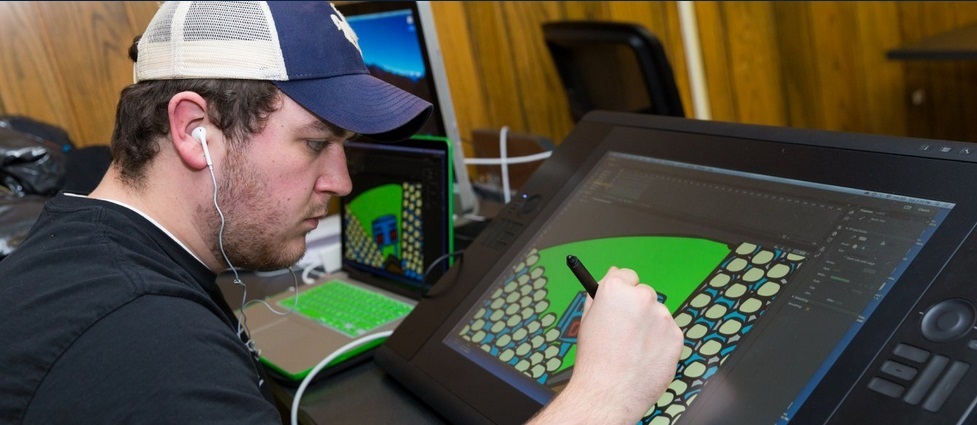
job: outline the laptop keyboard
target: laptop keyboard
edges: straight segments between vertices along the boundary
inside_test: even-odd
[[[334,280],[300,293],[297,298],[298,305],[295,307],[296,297],[288,297],[279,301],[280,305],[290,309],[294,307],[295,312],[351,337],[357,337],[393,321],[404,317],[414,308],[410,305],[376,292],[370,291],[348,283]]]

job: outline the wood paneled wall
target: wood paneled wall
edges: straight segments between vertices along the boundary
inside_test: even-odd
[[[977,141],[977,61],[893,61],[885,58],[885,51],[954,28],[977,22],[977,3],[967,2],[694,2],[712,118],[725,121]],[[677,2],[475,2],[441,1],[432,3],[462,138],[476,128],[498,128],[507,124],[512,131],[529,132],[549,137],[558,143],[573,129],[563,90],[542,39],[541,24],[549,20],[586,19],[638,22],[661,38],[670,59],[687,114],[693,109]],[[118,92],[131,81],[131,64],[126,53],[131,40],[147,26],[158,2],[32,2],[0,2],[0,114],[22,114],[66,128],[78,145],[107,144],[110,137]]]
[[[578,19],[628,21],[642,24],[659,37],[669,56],[683,100],[687,106],[691,104],[676,2],[434,2],[433,7],[445,64],[463,139],[473,128],[499,128],[507,124],[513,131],[528,132],[546,136],[559,143],[573,127],[565,93],[544,43],[541,24],[547,21]]]
[[[719,120],[799,127],[972,141],[977,142],[977,61],[901,61],[885,59],[886,51],[953,29],[977,23],[977,2],[790,2],[696,2],[713,117]]]
[[[2,1],[0,5],[0,113],[23,115],[64,127],[77,145],[109,144],[119,91],[132,81],[132,64],[126,53],[134,37],[145,29],[157,8],[157,2],[48,2],[44,1],[14,2]]]

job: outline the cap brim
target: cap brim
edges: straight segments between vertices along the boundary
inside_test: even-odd
[[[409,138],[423,127],[433,110],[432,104],[414,95],[369,74],[351,74],[319,79],[284,81],[274,81],[277,87],[293,100],[324,120],[350,131],[368,136],[379,141],[397,141]]]

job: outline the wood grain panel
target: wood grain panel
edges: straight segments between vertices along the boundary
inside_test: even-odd
[[[822,92],[821,83],[817,70],[820,57],[810,53],[816,51],[811,14],[810,2],[775,2],[774,9],[776,32],[784,36],[779,37],[778,49],[784,76],[783,92],[786,117],[788,122],[797,127],[814,128],[822,128],[825,121],[824,110],[815,99],[819,99]]]
[[[161,2],[155,1],[130,1],[124,3],[131,32],[135,34],[141,34],[148,26],[151,20],[159,8]]]
[[[808,56],[816,58],[813,62],[815,71],[820,82],[820,88],[816,93],[814,100],[823,111],[824,120],[819,127],[847,131],[856,131],[861,130],[864,117],[867,113],[861,101],[867,97],[859,76],[865,75],[860,68],[859,55],[866,54],[876,55],[880,52],[861,52],[861,45],[854,19],[854,2],[810,2],[810,11],[811,27],[816,29],[816,36],[812,36],[813,48]],[[784,62],[790,58],[781,58]]]
[[[772,8],[770,2],[723,2],[721,8],[726,17],[729,58],[728,67],[736,84],[733,98],[737,109],[737,121],[748,123],[782,125],[786,120],[785,101],[782,95],[782,75]]]
[[[498,88],[505,92],[517,105],[524,115],[510,124],[511,130],[541,134],[567,134],[573,126],[569,114],[554,107],[550,100],[565,94],[561,83],[549,58],[542,31],[542,23],[552,20],[559,12],[554,3],[548,2],[511,3],[502,1],[502,11],[505,18],[507,40],[512,47],[510,63],[514,66],[515,86]]]
[[[857,25],[858,37],[862,46],[859,60],[864,74],[857,78],[866,92],[862,100],[866,110],[860,130],[864,132],[900,135],[906,135],[906,109],[909,105],[909,99],[905,92],[903,83],[905,79],[902,63],[886,59],[884,52],[899,47],[903,42],[898,26],[892,24],[899,21],[897,4],[890,2],[856,2],[855,7],[855,21]]]
[[[970,61],[892,61],[885,59],[885,51],[913,41],[977,21],[977,4],[968,2],[697,2],[696,7],[714,119],[836,130],[968,140],[977,140],[977,126],[970,117],[977,113],[977,106],[969,100],[977,96],[977,67]],[[912,102],[915,93],[918,105]]]
[[[977,2],[717,2],[695,2],[711,115],[718,120],[977,141],[977,72],[977,61],[896,61],[885,59],[885,51],[941,32],[977,22]],[[550,20],[585,19],[639,22],[657,35],[665,46],[688,116],[692,108],[687,66],[676,2],[448,2],[432,2],[443,56],[461,135],[466,139],[474,128],[501,128],[536,133],[560,142],[572,128],[565,96],[541,35],[541,23]],[[108,143],[119,90],[131,82],[131,63],[125,54],[133,37],[145,28],[159,4],[151,2],[0,2],[0,113],[25,115],[64,127],[79,145]]]
[[[523,120],[524,112],[521,105],[515,98],[518,75],[512,60],[514,47],[510,45],[502,6],[497,2],[466,2],[468,26],[471,32],[472,48],[477,78],[481,84],[489,122],[481,125],[491,128],[499,128],[504,125],[516,126]]]
[[[609,19],[609,5],[613,2],[579,1],[572,1],[568,2],[562,2],[565,12],[565,19],[570,20],[605,20]]]
[[[52,54],[44,42],[48,37],[44,25],[38,25],[44,20],[40,15],[36,2],[0,2],[0,75],[0,98],[4,114],[22,115],[69,129],[69,135],[77,142],[77,126],[68,94],[64,89],[60,73],[56,68],[51,58]]]
[[[700,34],[700,40],[703,59],[703,70],[707,86],[712,118],[721,121],[736,121],[738,117],[735,102],[734,81],[729,71],[729,53],[726,22],[720,2],[710,1],[696,2],[696,12]]]
[[[465,6],[461,1],[445,1],[432,4],[432,9],[435,19],[439,42],[453,102],[456,112],[456,119],[467,156],[473,155],[474,151],[468,138],[473,128],[478,128],[490,121],[485,92],[477,76],[476,61]]]
[[[129,20],[125,4],[117,2],[38,2],[38,7],[44,17],[44,29],[49,36],[50,50],[56,53],[51,59],[55,69],[63,80],[69,96],[68,101],[78,123],[86,123],[77,129],[76,140],[79,145],[96,144],[106,144],[110,139],[115,106],[119,91],[132,80],[132,66],[126,52],[135,34],[129,25]]]
[[[541,24],[547,21],[586,19],[636,22],[653,30],[666,47],[685,104],[691,104],[680,29],[677,19],[677,10],[673,2],[465,2],[437,2],[432,5],[437,15],[457,21],[460,13],[466,16],[464,25],[455,22],[439,26],[439,39],[452,39],[453,47],[443,46],[445,51],[459,52],[462,59],[458,60],[445,56],[446,66],[453,69],[470,68],[475,78],[466,78],[456,85],[466,88],[458,90],[452,89],[453,94],[475,92],[472,85],[479,84],[483,105],[474,107],[470,114],[464,101],[454,101],[461,122],[464,114],[471,124],[459,125],[464,138],[468,133],[465,128],[497,128],[507,124],[513,131],[525,131],[543,135],[559,143],[572,128],[565,94],[542,37]],[[468,40],[472,45],[463,47],[457,40]],[[468,96],[465,100],[473,100],[479,96]],[[475,65],[467,65],[469,56]],[[452,76],[452,87],[457,84]]]

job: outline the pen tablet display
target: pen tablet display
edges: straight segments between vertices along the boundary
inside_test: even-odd
[[[954,379],[964,381],[974,354],[966,345],[973,332],[973,295],[934,282],[973,228],[977,203],[971,193],[952,183],[977,178],[977,164],[958,156],[925,155],[920,145],[933,141],[749,126],[599,112],[583,122],[465,254],[464,261],[435,287],[442,295],[424,302],[406,323],[413,334],[401,329],[379,355],[380,364],[411,387],[437,394],[432,406],[454,420],[493,423],[521,422],[562,390],[573,373],[577,332],[587,293],[565,264],[568,254],[576,255],[599,280],[610,266],[629,267],[656,290],[684,334],[684,348],[672,384],[642,420],[642,424],[755,424],[820,423],[846,416],[851,404],[897,408],[926,420],[967,415],[973,394],[926,403],[932,394],[905,371],[927,369],[928,360],[899,359],[901,345],[945,357],[947,367],[960,363]],[[919,320],[945,299],[959,300],[962,309],[944,308],[931,321],[937,333],[959,333],[938,342]],[[933,374],[932,380],[948,384],[946,373]],[[915,387],[919,400],[908,397]]]
[[[594,270],[605,270],[612,265],[628,265],[657,290],[686,337],[676,379],[647,420],[666,417],[654,423],[670,423],[688,411],[693,400],[729,415],[737,406],[725,406],[725,400],[744,398],[725,394],[722,383],[710,385],[714,393],[701,393],[709,381],[732,381],[752,389],[738,393],[762,395],[749,403],[738,403],[754,423],[769,423],[798,404],[823,372],[819,368],[837,357],[947,215],[953,203],[776,178],[612,152],[605,155],[557,211],[507,266],[508,272],[495,280],[443,342],[542,403],[564,386],[573,370],[576,336],[586,294],[564,263],[567,255],[576,252]],[[796,350],[809,354],[795,359],[779,354]],[[780,389],[775,395],[762,391],[775,381]],[[741,346],[749,346],[750,356],[733,356]],[[775,303],[785,293],[790,299]],[[763,338],[750,338],[755,331]]]

